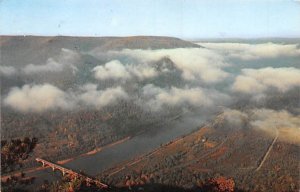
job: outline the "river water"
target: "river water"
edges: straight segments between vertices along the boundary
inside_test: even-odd
[[[100,173],[104,170],[112,167],[117,164],[122,162],[150,152],[161,145],[167,143],[176,138],[189,133],[199,128],[199,127],[205,120],[200,118],[195,120],[194,118],[180,118],[163,125],[163,127],[159,128],[159,132],[157,131],[153,133],[147,132],[132,138],[122,143],[105,148],[99,152],[95,154],[87,156],[83,156],[75,159],[63,165],[64,167],[73,169],[78,171],[81,170],[88,175],[94,176]],[[27,176],[32,176],[37,177],[33,185],[37,185],[45,180],[52,181],[57,179],[61,177],[61,173],[57,172],[59,171],[54,172],[49,167],[48,169],[37,171],[27,174]]]

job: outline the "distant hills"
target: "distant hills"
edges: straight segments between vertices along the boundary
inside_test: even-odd
[[[240,43],[255,44],[271,42],[273,43],[288,44],[300,43],[300,38],[295,37],[295,38],[274,37],[273,37],[267,37],[263,38],[205,38],[193,39],[192,42],[206,42],[225,43]]]
[[[118,50],[125,49],[165,49],[176,48],[201,47],[199,45],[173,37],[140,36],[124,37],[77,37],[57,36],[53,37],[31,36],[0,36],[1,60],[1,65],[14,65],[36,63],[44,61],[51,56],[59,54],[62,48],[79,51],[89,51],[96,48],[100,51]]]

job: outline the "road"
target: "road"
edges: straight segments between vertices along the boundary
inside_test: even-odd
[[[259,171],[265,162],[269,155],[269,154],[271,151],[273,147],[279,136],[279,132],[277,128],[276,129],[276,135],[273,140],[271,144],[263,157],[263,158],[259,165],[256,169],[255,171]]]

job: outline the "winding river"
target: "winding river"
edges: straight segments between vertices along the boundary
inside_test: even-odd
[[[106,169],[113,167],[115,165],[124,161],[133,159],[136,157],[150,152],[161,145],[169,142],[183,135],[185,135],[197,129],[206,119],[194,118],[177,118],[163,125],[164,126],[158,129],[161,131],[155,133],[145,132],[141,134],[130,139],[125,140],[114,145],[109,146],[104,148],[98,152],[90,155],[84,155],[74,159],[62,165],[65,166],[64,167],[79,171],[81,170],[88,175],[95,176],[100,173]],[[33,176],[36,178],[34,184],[35,185],[39,184],[45,180],[52,181],[61,178],[61,173],[57,171],[54,172],[49,168],[40,170],[25,174],[28,176]]]

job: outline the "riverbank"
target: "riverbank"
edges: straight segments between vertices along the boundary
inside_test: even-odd
[[[160,124],[152,125],[153,129],[144,130],[137,133],[134,136],[128,137],[100,148],[88,152],[71,159],[65,159],[58,163],[64,163],[66,167],[75,170],[80,170],[91,176],[97,176],[104,171],[124,162],[127,162],[141,156],[152,152],[161,146],[173,141],[177,138],[189,134],[199,128],[199,126],[205,122],[206,118],[198,118],[196,122],[194,118],[178,118],[175,120],[169,121],[165,122],[165,121]],[[31,169],[30,173],[27,172],[26,176],[36,177],[34,183],[31,187],[41,185],[46,179],[50,182],[57,180],[61,174],[48,169],[44,169],[35,171]],[[161,131],[152,131],[159,129]]]
[[[104,146],[103,147],[99,147],[85,153],[78,155],[74,157],[62,160],[55,162],[58,164],[63,165],[65,164],[81,157],[90,156],[95,154],[103,150],[104,149],[120,144],[132,138],[129,136],[122,139]],[[1,175],[1,180],[2,182],[6,181],[9,177],[15,176],[19,177],[23,172],[25,175],[36,171],[40,171],[49,168],[47,167],[33,167],[24,170],[18,171],[13,172],[5,175]]]

